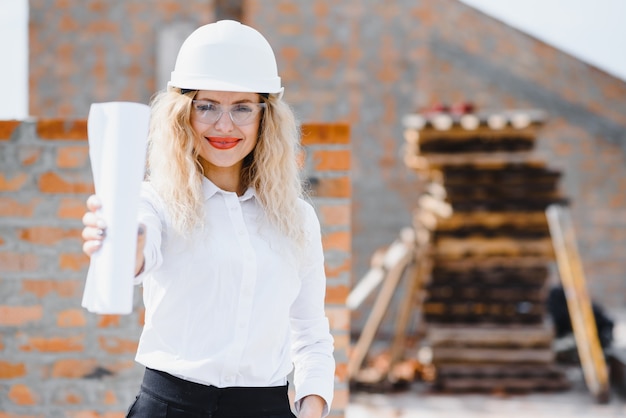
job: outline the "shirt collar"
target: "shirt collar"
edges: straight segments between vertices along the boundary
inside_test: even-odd
[[[229,193],[224,191],[217,186],[209,179],[203,176],[202,180],[203,193],[206,201],[211,198],[216,194],[219,193]],[[238,196],[240,201],[245,201],[253,197],[256,197],[256,193],[253,187],[249,187],[242,196]]]

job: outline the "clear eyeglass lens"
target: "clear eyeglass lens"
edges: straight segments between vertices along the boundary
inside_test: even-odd
[[[224,113],[228,113],[233,123],[237,125],[244,125],[252,122],[257,115],[265,105],[264,103],[243,103],[226,106],[222,106],[212,102],[203,100],[194,100],[193,103],[194,116],[199,120],[205,123],[212,124],[217,122]]]

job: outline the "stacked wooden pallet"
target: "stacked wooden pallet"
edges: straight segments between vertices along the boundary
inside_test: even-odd
[[[558,191],[559,171],[549,168],[535,149],[537,134],[544,121],[544,113],[537,111],[511,111],[498,113],[474,113],[454,114],[447,112],[409,115],[404,120],[406,145],[405,164],[444,186],[453,215],[438,222],[433,238],[432,270],[422,311],[427,324],[426,343],[436,372],[435,385],[444,390],[490,390],[521,391],[565,388],[568,382],[555,363],[552,327],[548,320],[545,303],[549,267],[554,261],[554,252],[545,213],[550,204],[567,204]]]

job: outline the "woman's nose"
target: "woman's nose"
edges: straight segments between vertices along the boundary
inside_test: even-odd
[[[215,128],[223,132],[228,132],[232,130],[234,125],[229,112],[228,111],[224,111],[215,123]]]

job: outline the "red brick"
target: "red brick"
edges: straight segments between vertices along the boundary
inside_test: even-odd
[[[136,364],[134,360],[130,359],[129,360],[121,361],[113,364],[109,364],[105,367],[114,373],[123,373],[136,367]]]
[[[32,405],[36,404],[35,396],[29,387],[23,384],[17,384],[10,387],[8,394],[8,398],[16,405],[25,406]]]
[[[13,133],[22,122],[15,120],[4,120],[0,122],[0,141],[5,140],[9,140],[13,134]]]
[[[37,134],[41,139],[60,140],[83,140],[87,139],[87,120],[74,120],[74,121],[62,119],[44,119],[37,122]]]
[[[100,328],[119,327],[120,323],[120,315],[101,315],[99,318],[98,323],[98,327]]]
[[[350,252],[351,250],[351,233],[348,231],[336,231],[338,232],[327,233],[322,236],[322,240],[323,246],[325,250],[337,250],[341,251]]]
[[[97,366],[96,360],[92,359],[59,359],[54,364],[51,373],[53,378],[81,378],[91,373]]]
[[[17,272],[36,271],[39,267],[38,257],[36,255],[32,254],[13,252],[0,252],[0,272]]]
[[[84,350],[83,340],[83,336],[73,336],[68,338],[56,337],[47,338],[39,337],[33,337],[29,338],[28,343],[20,346],[20,350],[27,352],[36,351],[44,353],[75,352]]]
[[[68,298],[72,298],[78,296],[80,291],[82,290],[83,282],[79,280],[44,280],[24,279],[22,282],[22,292],[27,293],[31,293],[35,295],[40,299],[45,297],[52,293],[54,293],[61,297]]]
[[[335,380],[339,382],[347,382],[348,375],[347,368],[347,363],[337,363],[335,369]]]
[[[101,349],[106,352],[112,354],[131,354],[136,352],[138,344],[137,340],[132,340],[124,339],[113,337],[108,337],[100,336],[99,339],[99,344]]]
[[[346,171],[350,169],[350,150],[318,150],[313,153],[312,157],[315,164],[315,170],[320,171]]]
[[[81,229],[66,229],[55,227],[40,226],[38,227],[32,227],[19,230],[19,238],[32,244],[45,245],[53,245],[64,239],[81,239]]]
[[[61,193],[84,194],[93,194],[94,190],[93,184],[90,182],[86,183],[81,181],[68,181],[63,178],[54,172],[48,172],[40,175],[39,180],[39,188],[42,193]]]
[[[37,305],[33,306],[0,306],[0,326],[21,326],[31,322],[33,322],[41,320],[43,316],[43,309],[41,305]]]
[[[320,213],[321,221],[325,225],[329,226],[346,225],[350,225],[351,221],[351,209],[350,205],[320,205],[318,209]]]
[[[57,156],[56,163],[59,168],[67,168],[84,167],[89,157],[89,148],[85,145],[80,146],[70,146],[62,147],[57,150]]]
[[[346,286],[341,285],[339,286],[327,286],[325,302],[328,304],[345,304],[347,297],[351,290]]]
[[[59,255],[59,265],[61,270],[65,270],[80,271],[86,268],[89,264],[89,257],[82,253],[64,253]]]
[[[346,176],[342,177],[334,178],[318,178],[316,184],[312,187],[311,194],[316,197],[343,198],[349,198],[351,195],[351,187],[350,178]]]
[[[84,311],[81,309],[67,309],[59,313],[57,319],[57,326],[61,328],[82,327],[86,326],[87,322]]]
[[[350,140],[350,128],[348,124],[318,124],[311,123],[302,125],[302,145],[327,144],[349,144]]]
[[[22,203],[14,199],[7,197],[0,197],[0,216],[7,217],[21,217],[28,218],[32,217],[34,212],[38,205],[42,202],[42,198],[35,198],[31,199],[28,203]]]
[[[0,360],[0,379],[13,379],[26,376],[27,373],[25,363],[12,363]]]
[[[7,177],[5,173],[0,173],[0,192],[12,192],[20,190],[25,183],[28,179],[28,175],[25,173],[21,173]]]
[[[86,199],[70,198],[64,198],[60,201],[57,214],[59,218],[64,219],[82,219],[82,218],[86,211]]]

